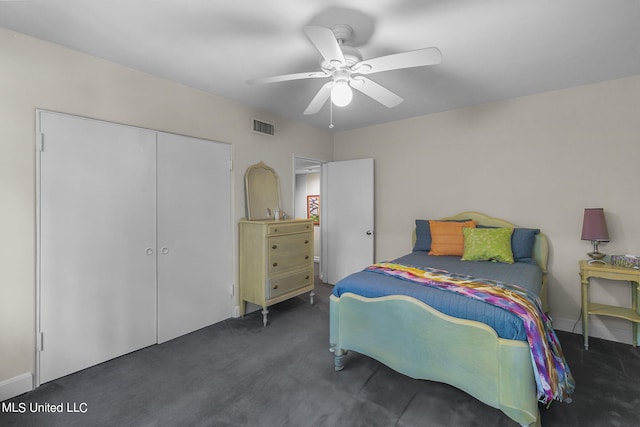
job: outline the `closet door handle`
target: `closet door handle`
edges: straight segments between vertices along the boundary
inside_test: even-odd
[[[167,247],[162,247],[161,249],[161,253],[165,255],[169,253],[169,248]]]
[[[145,254],[148,255],[153,255],[154,251],[153,248],[149,247],[145,249]]]

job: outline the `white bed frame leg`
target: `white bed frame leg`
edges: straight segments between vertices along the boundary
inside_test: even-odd
[[[267,325],[267,316],[269,312],[266,306],[264,306],[262,312],[261,312],[263,316],[263,327],[266,327]]]
[[[314,305],[314,300],[315,292],[312,290],[310,293],[310,305]]]

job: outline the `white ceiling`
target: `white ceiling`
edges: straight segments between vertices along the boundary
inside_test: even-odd
[[[319,70],[320,55],[304,34],[303,27],[309,24],[328,26],[345,22],[353,27],[364,59],[433,46],[441,50],[444,60],[438,65],[372,74],[368,77],[405,98],[399,106],[388,109],[357,91],[350,106],[333,109],[334,130],[350,129],[492,101],[640,74],[640,0],[349,0],[328,2],[324,0],[60,0],[22,1],[0,1],[0,26],[56,43],[279,115],[323,128],[329,125],[329,103],[318,114],[305,116],[302,112],[325,80],[319,79],[293,81],[250,87],[245,81],[257,77]]]

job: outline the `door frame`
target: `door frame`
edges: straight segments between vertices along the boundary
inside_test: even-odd
[[[35,366],[34,389],[41,385],[40,378],[40,356],[39,352],[42,347],[42,343],[41,306],[41,207],[41,156],[43,145],[40,117],[41,112],[50,112],[46,110],[36,109],[35,114],[35,118],[36,128],[34,144],[35,150],[35,194],[35,242],[36,246],[35,261],[35,287],[36,309],[34,338],[35,346]]]
[[[331,161],[327,160],[323,160],[302,155],[298,155],[294,153],[292,156],[292,211],[292,215],[295,215],[296,205],[295,206],[296,196],[296,176],[300,174],[297,173],[299,161],[302,161],[319,167],[318,172],[320,175],[321,188],[320,189],[320,201],[322,201],[323,196],[322,180],[323,182],[322,173],[322,165]],[[326,276],[324,273],[323,259],[324,247],[325,243],[322,237],[323,233],[324,233],[322,217],[322,202],[320,204],[321,211],[319,228],[320,248],[319,275],[321,281],[323,281]]]

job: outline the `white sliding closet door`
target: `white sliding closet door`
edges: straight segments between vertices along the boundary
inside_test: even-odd
[[[155,148],[156,132],[54,113],[40,112],[40,131],[44,136],[44,149],[40,156],[39,293],[40,299],[39,336],[39,382],[45,382],[155,343],[156,339],[156,285]]]
[[[230,317],[233,255],[231,208],[231,173],[230,169],[231,149],[230,145],[170,134],[159,133],[157,149],[158,211],[158,343],[163,342]]]

